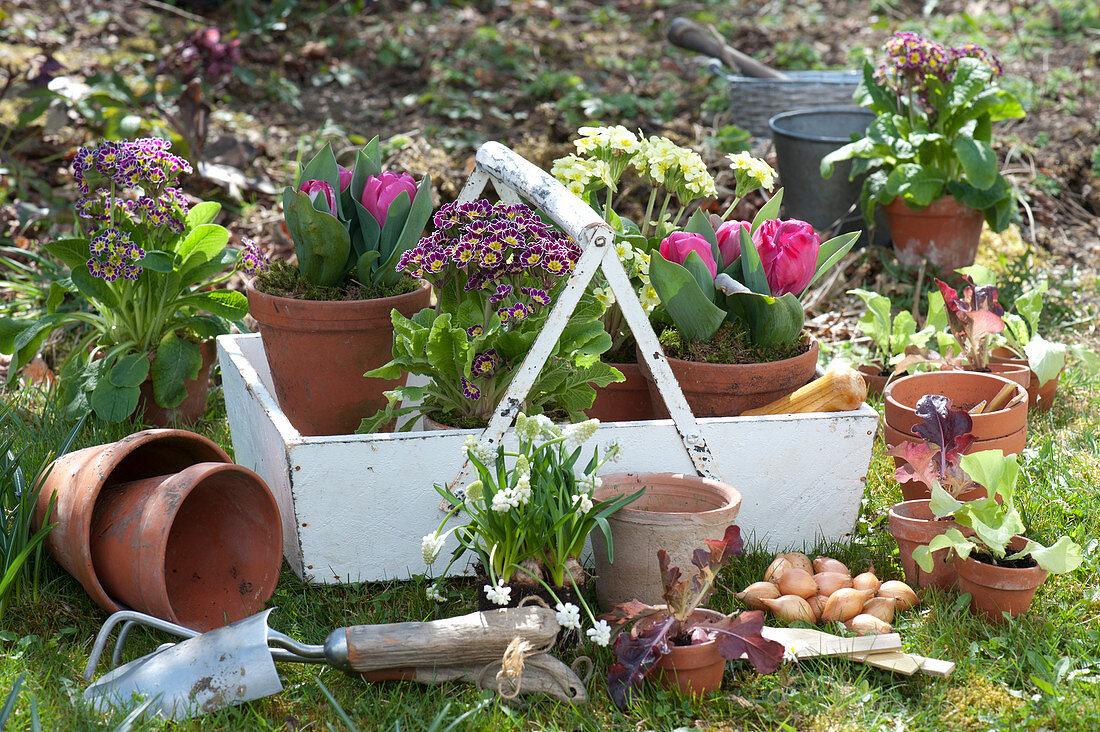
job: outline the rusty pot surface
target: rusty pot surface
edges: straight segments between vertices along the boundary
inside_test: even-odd
[[[704,539],[721,539],[727,526],[735,522],[741,503],[741,494],[733,487],[721,482],[692,475],[669,473],[624,473],[601,476],[603,485],[594,492],[593,498],[597,501],[635,492],[644,486],[646,490],[641,497],[608,517],[612,536],[614,563],[608,563],[606,544],[601,530],[594,531],[591,535],[597,582],[597,594],[601,607],[607,610],[616,604],[635,599],[651,605],[663,604],[663,586],[657,560],[657,552],[662,549],[668,552],[671,565],[688,570],[694,550],[704,547]]]
[[[55,461],[38,497],[33,522],[35,530],[47,522],[59,524],[46,536],[44,544],[51,556],[76,578],[97,604],[111,612],[124,609],[103,587],[93,565],[90,544],[93,511],[102,491],[119,484],[178,472],[196,463],[205,462],[231,463],[228,455],[209,439],[187,431],[174,429],[153,429],[135,433],[117,442],[90,447],[64,455]],[[47,511],[51,498],[56,492],[56,503],[47,520]]]
[[[404,377],[398,381],[376,378],[365,379],[362,374],[390,362],[392,355],[393,333],[390,313],[395,309],[407,318],[429,305],[431,289],[427,284],[414,292],[380,299],[351,301],[306,301],[264,294],[249,283],[246,289],[250,314],[257,320],[278,403],[294,427],[304,436],[353,434],[362,420],[387,404],[383,392],[404,384]]]
[[[817,340],[810,339],[809,349],[800,355],[778,361],[752,364],[715,364],[666,358],[695,417],[737,416],[746,410],[764,406],[802,387],[814,378],[819,350]],[[653,408],[658,418],[666,418],[670,415],[639,353],[639,364],[647,378]]]
[[[657,418],[650,394],[649,382],[644,376],[640,366],[636,363],[608,363],[613,367],[622,372],[626,380],[622,382],[612,383],[604,387],[596,387],[596,396],[592,407],[584,411],[589,418],[595,418],[603,422],[649,420]]]
[[[943,279],[954,278],[956,269],[973,264],[979,243],[984,219],[982,211],[965,206],[948,195],[919,210],[911,209],[900,196],[883,207],[898,260],[910,267],[918,267],[922,259],[928,259],[938,268]]]
[[[90,544],[93,565],[105,591],[121,604],[199,631],[209,631],[258,612],[274,592],[282,562],[282,527],[278,506],[264,481],[251,470],[231,463],[202,461],[175,473],[114,485],[101,493],[93,511]]]
[[[1038,587],[1045,579],[1048,573],[1036,565],[1028,568],[1001,567],[979,561],[969,556],[965,561],[957,562],[958,591],[971,593],[971,611],[993,622],[1003,622],[1003,611],[1014,617],[1026,612]],[[1028,541],[1021,536],[1015,536],[1009,543],[1009,552],[1020,551]]]
[[[209,339],[199,344],[202,363],[195,379],[185,381],[187,396],[180,405],[171,408],[159,406],[155,401],[151,377],[146,379],[139,387],[140,393],[137,410],[143,421],[156,427],[173,427],[192,424],[204,416],[211,371],[216,358],[216,347],[214,339]]]

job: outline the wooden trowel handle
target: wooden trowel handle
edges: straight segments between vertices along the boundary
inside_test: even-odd
[[[667,31],[667,38],[672,44],[685,49],[695,51],[718,59],[732,71],[746,76],[764,78],[788,79],[788,75],[759,62],[716,38],[703,27],[686,18],[678,17],[673,20]]]

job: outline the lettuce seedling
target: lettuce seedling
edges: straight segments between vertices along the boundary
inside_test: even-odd
[[[905,464],[895,469],[895,479],[899,482],[920,481],[931,490],[940,485],[950,496],[956,498],[974,486],[974,480],[960,467],[960,459],[976,438],[971,432],[973,422],[969,413],[951,404],[950,398],[942,395],[923,395],[917,403],[916,414],[923,420],[912,428],[912,432],[923,439],[919,442],[904,442],[889,449],[885,454],[905,460]]]

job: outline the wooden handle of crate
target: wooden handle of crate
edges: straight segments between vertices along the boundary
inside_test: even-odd
[[[346,636],[347,669],[360,673],[380,669],[481,665],[500,660],[512,639],[518,637],[530,642],[533,648],[546,648],[555,638],[559,629],[554,609],[536,606],[470,613],[466,615],[424,622],[410,622],[354,626],[342,629]],[[337,660],[332,664],[342,668],[346,665]]]
[[[667,31],[667,38],[672,44],[685,49],[699,52],[720,60],[730,71],[751,77],[782,79],[789,79],[787,75],[762,63],[724,43],[698,24],[686,18],[678,17],[673,20]]]
[[[740,416],[753,416],[792,413],[845,411],[858,408],[867,396],[867,386],[862,376],[855,370],[845,367],[840,367],[832,370],[790,394],[784,396],[765,406],[744,411]]]

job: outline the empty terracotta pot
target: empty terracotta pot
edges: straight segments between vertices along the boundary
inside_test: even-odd
[[[606,545],[602,532],[596,529],[591,535],[596,575],[597,594],[601,607],[607,610],[616,604],[635,599],[648,604],[662,604],[663,585],[658,567],[657,552],[663,548],[669,553],[671,565],[688,570],[694,550],[704,547],[704,539],[721,539],[729,525],[734,523],[741,504],[741,494],[733,487],[715,480],[675,473],[623,473],[601,476],[603,485],[594,492],[594,500],[604,500],[646,488],[642,496],[608,517],[612,538],[614,562],[608,563]]]
[[[388,363],[392,357],[393,334],[391,313],[394,309],[408,318],[429,305],[431,288],[427,285],[414,292],[385,298],[353,301],[310,301],[274,296],[259,291],[249,284],[246,289],[250,313],[258,322],[277,401],[293,426],[303,435],[353,434],[362,420],[386,405],[385,391],[405,383],[403,379],[397,381],[378,378],[364,378],[362,374]]]
[[[917,267],[922,259],[929,259],[944,279],[956,277],[955,269],[973,264],[980,239],[983,223],[983,212],[960,203],[948,195],[919,210],[912,209],[899,197],[883,207],[898,260],[910,267]]]
[[[33,522],[36,529],[48,521],[57,524],[44,540],[48,552],[77,579],[97,604],[111,612],[125,609],[125,602],[105,588],[92,555],[92,527],[97,505],[119,486],[159,477],[158,485],[164,484],[163,476],[172,476],[199,463],[230,465],[230,460],[224,451],[207,438],[184,430],[154,429],[135,433],[117,442],[86,448],[63,456],[54,462],[37,501]],[[195,528],[189,524],[224,526],[227,516],[196,515],[193,509],[211,505],[196,500],[176,507],[176,518],[166,546],[173,545],[172,531],[187,533]],[[281,563],[281,522],[276,508],[275,515],[265,514],[273,527],[261,533],[248,534],[250,541],[265,541],[274,547],[276,574]],[[259,592],[265,602],[275,586],[273,581]],[[253,520],[246,516],[241,521],[246,530]],[[51,497],[57,495],[52,511],[47,515]],[[206,547],[212,552],[217,546],[212,538]],[[176,567],[181,565],[162,560],[162,565]],[[136,522],[139,514],[134,513],[129,517]]]
[[[1002,611],[1013,617],[1023,614],[1028,608],[1038,587],[1046,578],[1047,572],[1036,565],[1028,568],[1001,567],[979,561],[972,556],[963,561],[957,562],[958,591],[971,593],[971,611],[997,623],[1003,621]],[[1023,536],[1015,536],[1009,543],[1009,553],[1021,550],[1027,541]]]
[[[610,384],[604,387],[596,387],[596,396],[592,407],[584,411],[589,418],[595,418],[603,422],[612,422],[656,419],[656,415],[652,403],[648,382],[637,363],[608,363],[624,374],[625,381]]]
[[[867,364],[858,366],[857,370],[863,378],[867,386],[869,396],[873,394],[881,395],[890,376],[882,374],[882,369],[877,366]]]
[[[819,350],[816,340],[811,340],[809,349],[801,355],[778,361],[748,364],[715,364],[666,358],[695,417],[713,417],[736,416],[746,410],[764,406],[802,387],[814,378]],[[667,418],[669,413],[647,368],[639,353],[639,364],[647,379],[654,412],[658,418]]]
[[[912,558],[913,550],[919,546],[926,545],[933,539],[952,528],[958,529],[969,535],[972,531],[952,521],[937,520],[929,507],[929,499],[905,500],[891,507],[888,514],[888,530],[897,543],[906,581],[910,586],[923,588],[935,586],[945,590],[952,589],[956,583],[955,559],[946,548],[933,553],[933,572],[924,572]]]
[[[1031,379],[1031,373],[1030,369],[1026,364],[1022,364],[991,362],[988,366],[989,372],[1009,379],[1023,386],[1025,390],[1030,389]]]
[[[106,592],[121,604],[202,632],[245,618],[262,609],[277,584],[282,555],[282,527],[277,504],[263,480],[251,470],[231,463],[201,462],[175,473],[122,483],[102,492],[93,510],[90,545],[93,566]]]

